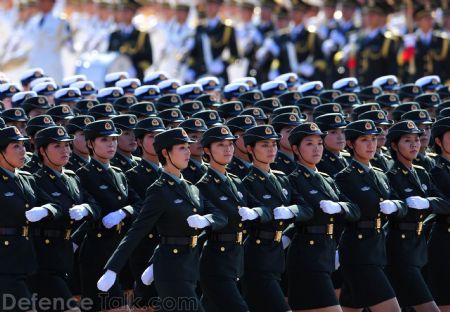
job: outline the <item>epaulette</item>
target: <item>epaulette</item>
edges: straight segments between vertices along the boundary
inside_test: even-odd
[[[282,176],[286,175],[283,171],[277,170],[271,170],[272,173],[280,175],[284,175]]]
[[[118,167],[114,166],[110,166],[110,167],[118,172],[122,172],[122,169]]]
[[[330,177],[327,173],[319,171],[318,172],[319,174],[325,177]]]
[[[71,175],[75,176],[76,174],[74,171],[66,169],[64,169],[63,173],[69,175]]]
[[[32,176],[32,173],[31,173],[27,171],[22,170],[18,170],[18,173],[25,175],[29,175]]]
[[[348,152],[344,150],[340,152],[341,156],[346,157],[351,157],[351,154]]]
[[[243,180],[255,181],[255,176],[253,175],[248,174],[250,175],[245,176]]]
[[[413,163],[413,168],[420,170],[426,171],[427,170],[423,167],[418,165],[414,165]]]
[[[444,39],[448,39],[448,34],[446,32],[442,31],[433,31],[433,35],[439,38]]]
[[[161,186],[163,186],[165,181],[166,180],[160,179],[156,180],[152,185]]]
[[[380,168],[373,166],[372,167],[373,169],[377,171],[383,172],[385,171]]]
[[[432,158],[434,158],[438,156],[439,155],[433,152],[426,152],[426,155]]]
[[[87,165],[84,165],[80,167],[77,171],[79,171],[83,170],[87,172],[89,172],[89,168],[88,170]]]
[[[340,171],[340,172],[351,173],[353,168],[354,167],[348,166],[347,167]]]
[[[238,176],[228,172],[227,173],[230,177],[237,178],[238,178]]]

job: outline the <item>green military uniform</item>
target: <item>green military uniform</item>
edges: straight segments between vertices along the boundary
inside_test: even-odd
[[[161,237],[161,243],[155,250],[153,257],[155,284],[159,297],[163,300],[176,297],[194,299],[198,298],[195,291],[197,281],[199,277],[199,261],[200,251],[197,245],[197,236],[200,231],[189,226],[185,219],[195,214],[203,215],[209,222],[213,230],[225,225],[226,219],[212,206],[203,200],[197,188],[184,180],[176,177],[167,172],[163,171],[160,178],[148,189],[142,210],[131,228],[105,266],[106,269],[118,272],[123,268],[129,256],[144,236],[155,227]],[[155,136],[155,150],[159,152],[174,145],[191,142],[183,129],[175,128]],[[204,311],[197,300],[194,310]]]
[[[379,204],[387,200],[391,201],[398,211],[392,217],[403,217],[406,213],[406,208],[402,201],[398,200],[387,177],[381,169],[366,167],[354,159],[346,169],[337,174],[336,181],[341,191],[355,204],[359,207],[360,213],[359,220],[346,225],[339,244],[339,257],[342,269],[343,283],[340,301],[343,306],[355,308],[367,307],[395,297],[393,289],[384,273],[382,268],[387,264],[385,239],[385,235],[381,228],[383,215]],[[345,132],[347,139],[356,139],[359,135],[380,134],[373,121],[361,120],[350,123],[347,127]],[[377,287],[373,288],[375,282]]]
[[[428,261],[426,238],[423,232],[423,223],[428,214],[446,215],[450,213],[450,203],[432,182],[426,168],[414,165],[410,169],[397,160],[392,168],[388,173],[389,180],[394,190],[398,193],[399,197],[407,202],[409,206],[406,215],[402,218],[390,218],[388,229],[387,249],[388,259],[387,273],[396,292],[401,307],[413,306],[432,301],[433,298],[423,278],[420,270]],[[397,142],[402,135],[423,133],[412,121],[403,121],[398,123],[390,129],[387,137],[389,142]],[[428,209],[413,209],[408,201],[413,196],[418,197],[427,202]]]
[[[450,277],[450,270],[446,264],[450,258],[449,238],[450,234],[450,218],[448,214],[437,215],[432,229],[428,247],[429,259],[428,264],[429,272],[428,279],[430,290],[438,306],[442,306],[450,304],[450,297],[449,290],[447,286],[447,282]],[[441,155],[436,158],[436,165],[431,171],[432,181],[436,186],[445,196],[447,200],[450,198],[450,188],[447,186],[450,185],[450,161]],[[450,118],[443,118],[435,123],[432,128],[432,137],[441,137],[450,130]]]
[[[249,223],[249,235],[244,244],[244,262],[243,293],[251,311],[287,311],[291,309],[286,302],[280,283],[281,277],[285,270],[285,255],[282,242],[282,232],[288,225],[294,221],[306,220],[311,217],[312,210],[305,204],[301,197],[296,196],[291,188],[287,175],[280,171],[271,170],[267,173],[253,166],[249,174],[243,180],[244,185],[249,194],[258,199],[259,206],[267,207],[272,211],[278,207],[284,206],[292,212],[292,218],[286,219],[272,220],[264,223],[256,222]],[[271,126],[257,126],[244,133],[244,141],[247,146],[262,140],[278,140],[279,137]]]
[[[23,171],[12,172],[4,168],[0,168],[0,184],[2,203],[0,211],[0,247],[1,263],[0,272],[2,277],[0,279],[0,293],[14,296],[15,300],[27,299],[31,301],[31,293],[25,282],[26,277],[37,269],[38,265],[33,241],[29,237],[29,229],[30,223],[27,219],[25,213],[34,207],[40,206],[44,208],[48,211],[48,216],[44,219],[57,219],[60,215],[60,207],[55,204],[49,204],[53,200],[48,194],[37,187],[37,182],[30,173]],[[26,140],[15,127],[6,127],[0,131],[0,143],[2,146],[17,142]],[[16,306],[12,311],[20,311]],[[31,306],[23,309],[28,310],[33,308]]]
[[[289,174],[293,172],[296,168],[296,163],[293,158],[281,151],[278,151],[275,161],[272,165],[271,163],[271,168],[275,170],[280,171],[288,175]]]
[[[99,292],[96,287],[96,283],[100,276],[104,265],[120,241],[124,234],[122,230],[123,226],[130,223],[137,214],[140,208],[140,197],[129,187],[125,176],[121,169],[112,166],[108,167],[104,165],[95,159],[91,159],[89,164],[79,169],[77,173],[83,186],[94,198],[101,208],[101,219],[112,213],[120,211],[127,216],[114,226],[110,228],[106,228],[102,220],[88,222],[80,227],[77,231],[87,231],[79,252],[82,296],[93,300],[93,310],[99,309],[102,304],[108,306],[107,302],[101,302],[101,297],[98,296]],[[117,131],[112,121],[96,121],[87,125],[84,131],[86,140],[93,139],[100,136],[117,136],[121,133]],[[116,287],[108,292],[112,296],[121,298],[122,292],[118,284]]]

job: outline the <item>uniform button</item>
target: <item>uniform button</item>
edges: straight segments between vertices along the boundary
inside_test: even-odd
[[[315,244],[314,240],[310,240],[309,243],[310,245],[314,245]]]
[[[176,254],[178,253],[178,249],[173,249],[173,253]]]
[[[380,202],[384,201],[384,198],[381,197],[379,200],[380,200]]]
[[[31,206],[29,204],[25,204],[25,208],[29,208]]]
[[[153,234],[149,234],[148,236],[149,238],[153,238]]]
[[[71,219],[70,224],[74,224],[74,221],[72,220]]]
[[[358,239],[362,239],[363,237],[363,235],[362,234],[358,234]]]
[[[377,217],[381,217],[381,214],[379,213],[378,212]]]
[[[50,242],[49,238],[48,240],[47,238],[44,242],[46,243],[44,244],[49,244]]]
[[[333,222],[334,220],[334,218],[332,216],[330,219],[330,222]]]
[[[447,229],[450,234],[450,227]]]
[[[244,224],[240,223],[238,225],[240,228],[244,226],[242,225]]]
[[[243,230],[243,234],[247,234],[247,230]]]
[[[117,199],[120,200],[123,198],[120,196],[118,196]]]
[[[101,233],[97,233],[97,237],[100,238],[102,237],[102,234]]]
[[[420,214],[419,217],[421,220],[423,218],[423,214]]]
[[[193,212],[197,212],[197,209],[195,208],[192,209]]]
[[[9,241],[5,241],[4,244],[6,246],[10,245],[9,244]]]
[[[224,252],[225,251],[225,247],[221,246],[223,247],[220,247],[220,251]]]
[[[256,241],[256,244],[260,244],[261,242],[260,238],[259,240],[258,238]]]
[[[401,238],[404,239],[406,238],[406,235],[405,234],[401,234]]]
[[[280,220],[279,225],[283,225],[283,221],[281,221]]]

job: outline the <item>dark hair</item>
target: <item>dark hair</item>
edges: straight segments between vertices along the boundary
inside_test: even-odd
[[[439,138],[441,142],[442,145],[443,141],[443,137],[446,132],[444,132],[439,135],[440,136],[433,137],[433,141],[432,143],[434,152],[439,155],[442,154],[442,148],[435,142],[436,138]]]
[[[1,153],[5,152],[9,144],[13,142],[10,142],[4,145],[0,145],[0,151]]]
[[[250,162],[253,162],[253,155],[247,151],[248,159],[249,157]],[[247,146],[250,146],[252,149],[253,151],[254,146],[255,148],[256,142],[254,142],[245,146],[247,149]]]
[[[162,150],[158,152],[157,151],[157,155],[158,159],[162,166],[165,166],[167,163],[167,159],[163,156],[162,151]],[[171,152],[173,148],[174,144],[173,146],[171,146],[167,148],[164,148],[168,151],[166,152]]]
[[[204,152],[203,156],[202,156],[205,161],[209,163],[211,159],[209,155],[205,152]],[[211,153],[211,143],[206,144],[208,145],[203,146],[203,149],[208,148],[210,151]]]

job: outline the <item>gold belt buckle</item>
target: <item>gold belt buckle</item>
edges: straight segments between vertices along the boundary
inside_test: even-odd
[[[333,235],[334,231],[334,224],[327,224],[327,233],[325,234],[329,235]]]
[[[192,236],[191,237],[191,245],[190,243],[191,248],[195,248],[197,245],[198,240],[198,236],[196,235]]]
[[[423,229],[423,222],[421,221],[417,223],[417,228],[416,232],[417,230],[417,235],[420,235]]]
[[[276,242],[280,242],[282,237],[282,231],[276,231],[275,234],[274,241]]]
[[[64,240],[69,240],[71,236],[71,229],[66,229],[68,230],[65,230]]]
[[[28,237],[29,233],[29,227],[27,226],[23,226],[22,229],[22,237]]]
[[[375,229],[379,230],[380,228],[381,230],[381,218],[376,218],[375,221]]]
[[[236,243],[241,244],[242,244],[243,233],[242,232],[238,232],[236,236]]]

